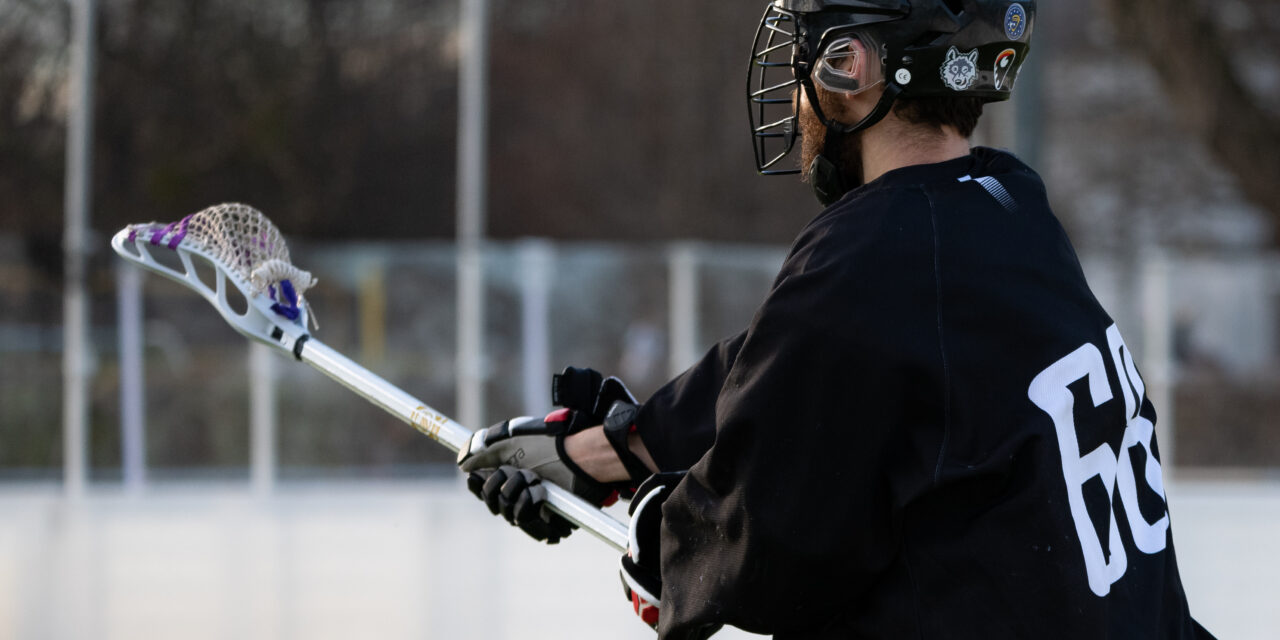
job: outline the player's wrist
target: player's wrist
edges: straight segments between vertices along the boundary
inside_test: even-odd
[[[605,436],[603,426],[594,426],[566,436],[564,440],[564,448],[566,456],[585,473],[600,483],[610,484],[628,481],[630,477],[614,449]]]
[[[632,449],[632,435],[637,435],[636,418],[639,412],[639,404],[625,400],[617,400],[611,404],[603,421],[604,434],[628,476],[622,481],[632,489],[637,487],[654,472]]]

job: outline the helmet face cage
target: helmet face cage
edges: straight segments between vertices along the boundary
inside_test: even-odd
[[[793,168],[781,169],[775,168],[780,161],[789,155],[798,137],[798,105],[796,89],[801,83],[793,69],[799,42],[796,15],[771,3],[766,10],[756,34],[749,71],[747,93],[757,171],[766,175],[796,174],[800,170]]]
[[[748,80],[748,99],[757,171],[764,175],[798,174],[802,169],[796,167],[778,168],[779,163],[790,155],[800,135],[798,124],[799,90],[807,90],[812,100],[814,79],[829,90],[846,93],[860,93],[884,82],[883,49],[871,26],[899,17],[892,12],[882,11],[864,13],[855,18],[848,12],[801,13],[781,7],[782,1],[767,6],[754,42]],[[813,52],[826,52],[815,62]],[[849,71],[861,69],[861,75],[856,77]]]

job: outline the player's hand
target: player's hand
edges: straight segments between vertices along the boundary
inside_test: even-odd
[[[662,505],[686,472],[655,473],[639,486],[629,508],[630,520],[628,549],[621,559],[620,573],[626,598],[631,602],[634,612],[647,624],[656,629],[659,620],[662,583],[660,569],[660,533],[662,517]]]
[[[605,377],[599,372],[589,368],[568,367],[553,377],[552,394],[552,401],[555,406],[567,408],[589,417],[592,425],[601,425],[617,404],[637,406],[639,403],[623,382],[617,377]]]
[[[564,437],[591,425],[590,417],[567,409],[561,409],[541,419],[525,417],[511,419],[476,432],[459,452],[457,462],[461,470],[468,473],[468,488],[496,514],[500,515],[536,539],[554,543],[568,535],[573,525],[546,507],[545,480],[554,483],[598,506],[615,501],[617,493],[609,486],[596,481],[574,464],[564,451]]]
[[[652,471],[630,448],[628,437],[635,429],[635,421],[640,409],[638,401],[621,380],[615,377],[606,377],[593,369],[568,367],[553,379],[553,403],[590,416],[591,423],[603,425],[604,435],[626,470],[629,480],[617,484],[624,498],[631,495],[639,483],[651,475]]]
[[[470,491],[487,504],[493,514],[500,515],[535,539],[554,545],[570,534],[574,527],[570,522],[545,507],[546,489],[538,475],[528,470],[510,466],[502,466],[495,469],[481,469],[470,473],[467,483]]]

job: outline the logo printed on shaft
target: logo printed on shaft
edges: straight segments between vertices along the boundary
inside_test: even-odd
[[[423,433],[433,439],[438,440],[438,434],[442,427],[446,423],[447,418],[428,407],[420,405],[412,411],[410,418],[410,423]]]
[[[963,54],[954,45],[948,51],[940,71],[943,82],[949,88],[955,91],[963,91],[969,89],[974,83],[977,77],[978,69],[977,61],[979,53],[977,49]]]

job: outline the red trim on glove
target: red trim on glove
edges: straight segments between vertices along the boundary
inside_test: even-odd
[[[641,618],[641,620],[650,626],[656,628],[657,626],[660,613],[660,609],[652,605],[646,600],[641,597],[637,591],[631,589],[631,598],[634,612]]]
[[[649,605],[645,603],[645,609],[640,614],[641,619],[646,623],[652,627],[657,627],[659,615],[660,612],[658,608]]]
[[[567,408],[562,408],[550,413],[544,418],[544,422],[565,422],[569,421],[571,410]]]

